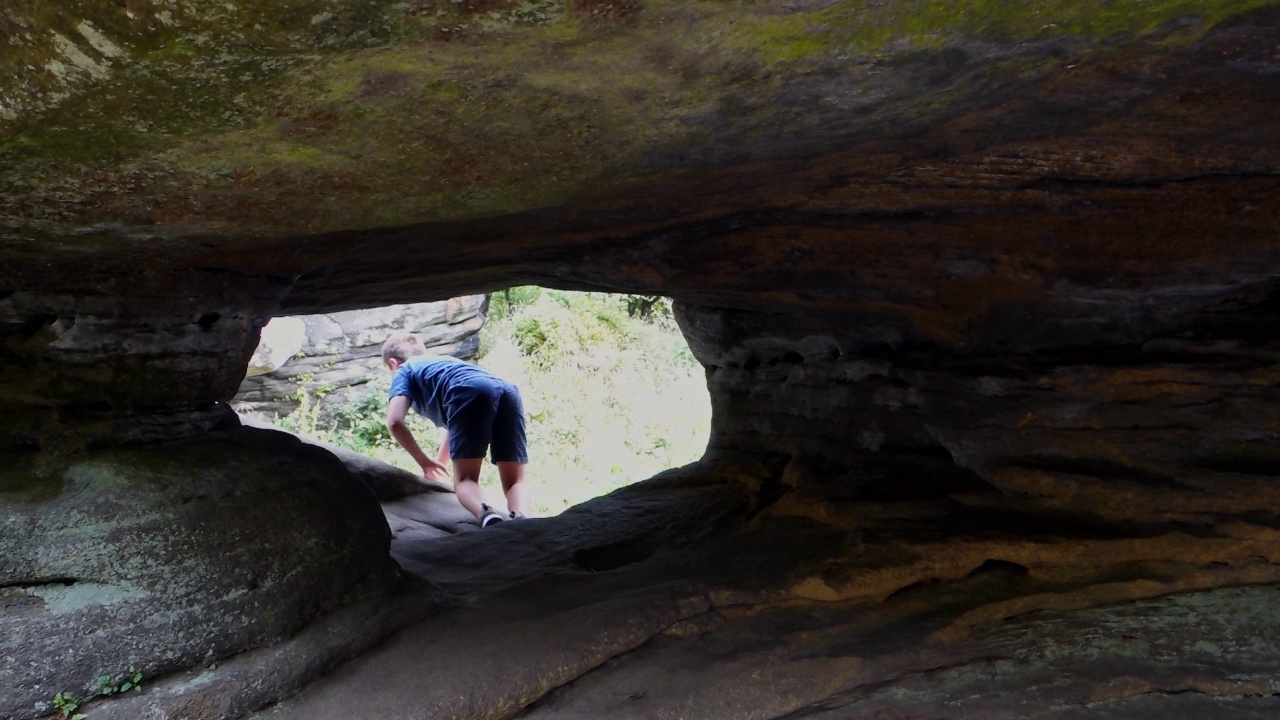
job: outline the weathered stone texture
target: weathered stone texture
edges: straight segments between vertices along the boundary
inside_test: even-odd
[[[474,359],[479,350],[479,331],[484,321],[485,295],[471,295],[442,301],[300,317],[304,330],[301,348],[294,356],[272,371],[248,377],[241,383],[233,402],[237,410],[284,417],[298,406],[298,392],[310,393],[310,402],[319,403],[321,414],[361,398],[367,392],[366,383],[386,371],[381,359],[381,344],[392,334],[412,333],[420,338],[430,354],[450,355],[464,359]]]
[[[854,327],[848,334],[824,331],[820,321],[797,322],[783,316],[771,327],[768,317],[680,305],[679,316],[700,359],[707,365],[717,417],[711,446],[729,450],[766,449],[833,462],[861,454],[943,451],[959,466],[972,469],[991,482],[1027,471],[1102,477],[1114,503],[1124,482],[1220,489],[1223,502],[1250,476],[1271,478],[1279,468],[1273,428],[1280,427],[1273,400],[1277,369],[1272,331],[1276,326],[1276,285],[1269,283],[1228,292],[1192,312],[1178,313],[1176,305],[1163,305],[1160,329],[1145,328],[1125,343],[1049,348],[1036,352],[950,353],[930,343],[905,343],[899,349],[875,336],[875,328]]]
[[[197,434],[226,419],[226,402],[239,384],[265,318],[274,311],[285,283],[273,278],[246,278],[233,272],[195,271],[131,274],[89,292],[21,290],[0,296],[0,447],[80,450],[102,443],[157,440]]]
[[[4,611],[0,618],[0,664],[12,681],[0,708],[4,718],[39,718],[56,692],[89,693],[97,677],[137,665],[148,677],[207,663],[284,639],[324,613],[370,594],[387,592],[397,573],[387,554],[389,534],[373,496],[350,476],[338,459],[319,448],[306,448],[284,433],[245,429],[212,433],[200,439],[100,451],[64,459],[7,454],[0,489],[0,582]]]
[[[336,720],[363,712],[404,717],[650,718],[655,717],[758,718],[827,717],[1137,718],[1154,711],[1173,717],[1264,717],[1274,711],[1280,679],[1272,665],[1278,566],[1266,558],[1280,551],[1274,526],[1224,517],[1211,524],[1135,521],[1030,506],[1023,499],[975,486],[949,497],[857,493],[892,470],[904,481],[923,480],[950,463],[867,467],[821,486],[793,460],[706,462],[666,474],[557,517],[430,541],[405,533],[392,543],[403,565],[468,598],[466,608],[411,629],[333,678],[254,718]],[[424,690],[416,672],[448,680]],[[1185,507],[1213,499],[1188,492]]]

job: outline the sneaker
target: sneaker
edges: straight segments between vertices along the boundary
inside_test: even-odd
[[[482,513],[479,522],[481,528],[485,528],[497,523],[504,521],[503,516],[495,511],[485,503],[482,507]]]
[[[511,511],[508,517],[512,520],[521,520],[527,518],[523,513],[516,511]]]

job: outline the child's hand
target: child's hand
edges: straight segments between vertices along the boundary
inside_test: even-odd
[[[426,463],[421,465],[424,478],[442,482],[448,479],[449,474],[447,466],[430,458],[426,458]]]

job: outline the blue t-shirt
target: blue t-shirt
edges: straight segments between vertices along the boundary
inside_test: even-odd
[[[407,396],[413,409],[430,420],[438,427],[447,427],[447,409],[449,390],[456,387],[466,387],[476,382],[488,382],[493,380],[492,376],[482,369],[452,357],[419,355],[411,357],[396,370],[391,382],[388,399],[399,396]]]

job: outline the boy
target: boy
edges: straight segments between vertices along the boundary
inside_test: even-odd
[[[459,502],[478,518],[482,528],[506,519],[486,503],[478,481],[486,449],[491,446],[491,458],[497,467],[511,519],[524,518],[528,508],[524,482],[524,470],[527,463],[525,424],[521,397],[516,387],[475,366],[448,356],[428,356],[419,339],[410,334],[390,337],[381,348],[384,363],[394,375],[390,386],[387,425],[394,438],[418,463],[427,479],[442,479],[447,473],[446,458],[452,458],[454,487]],[[438,457],[433,460],[422,451],[405,421],[410,407],[446,431]]]

